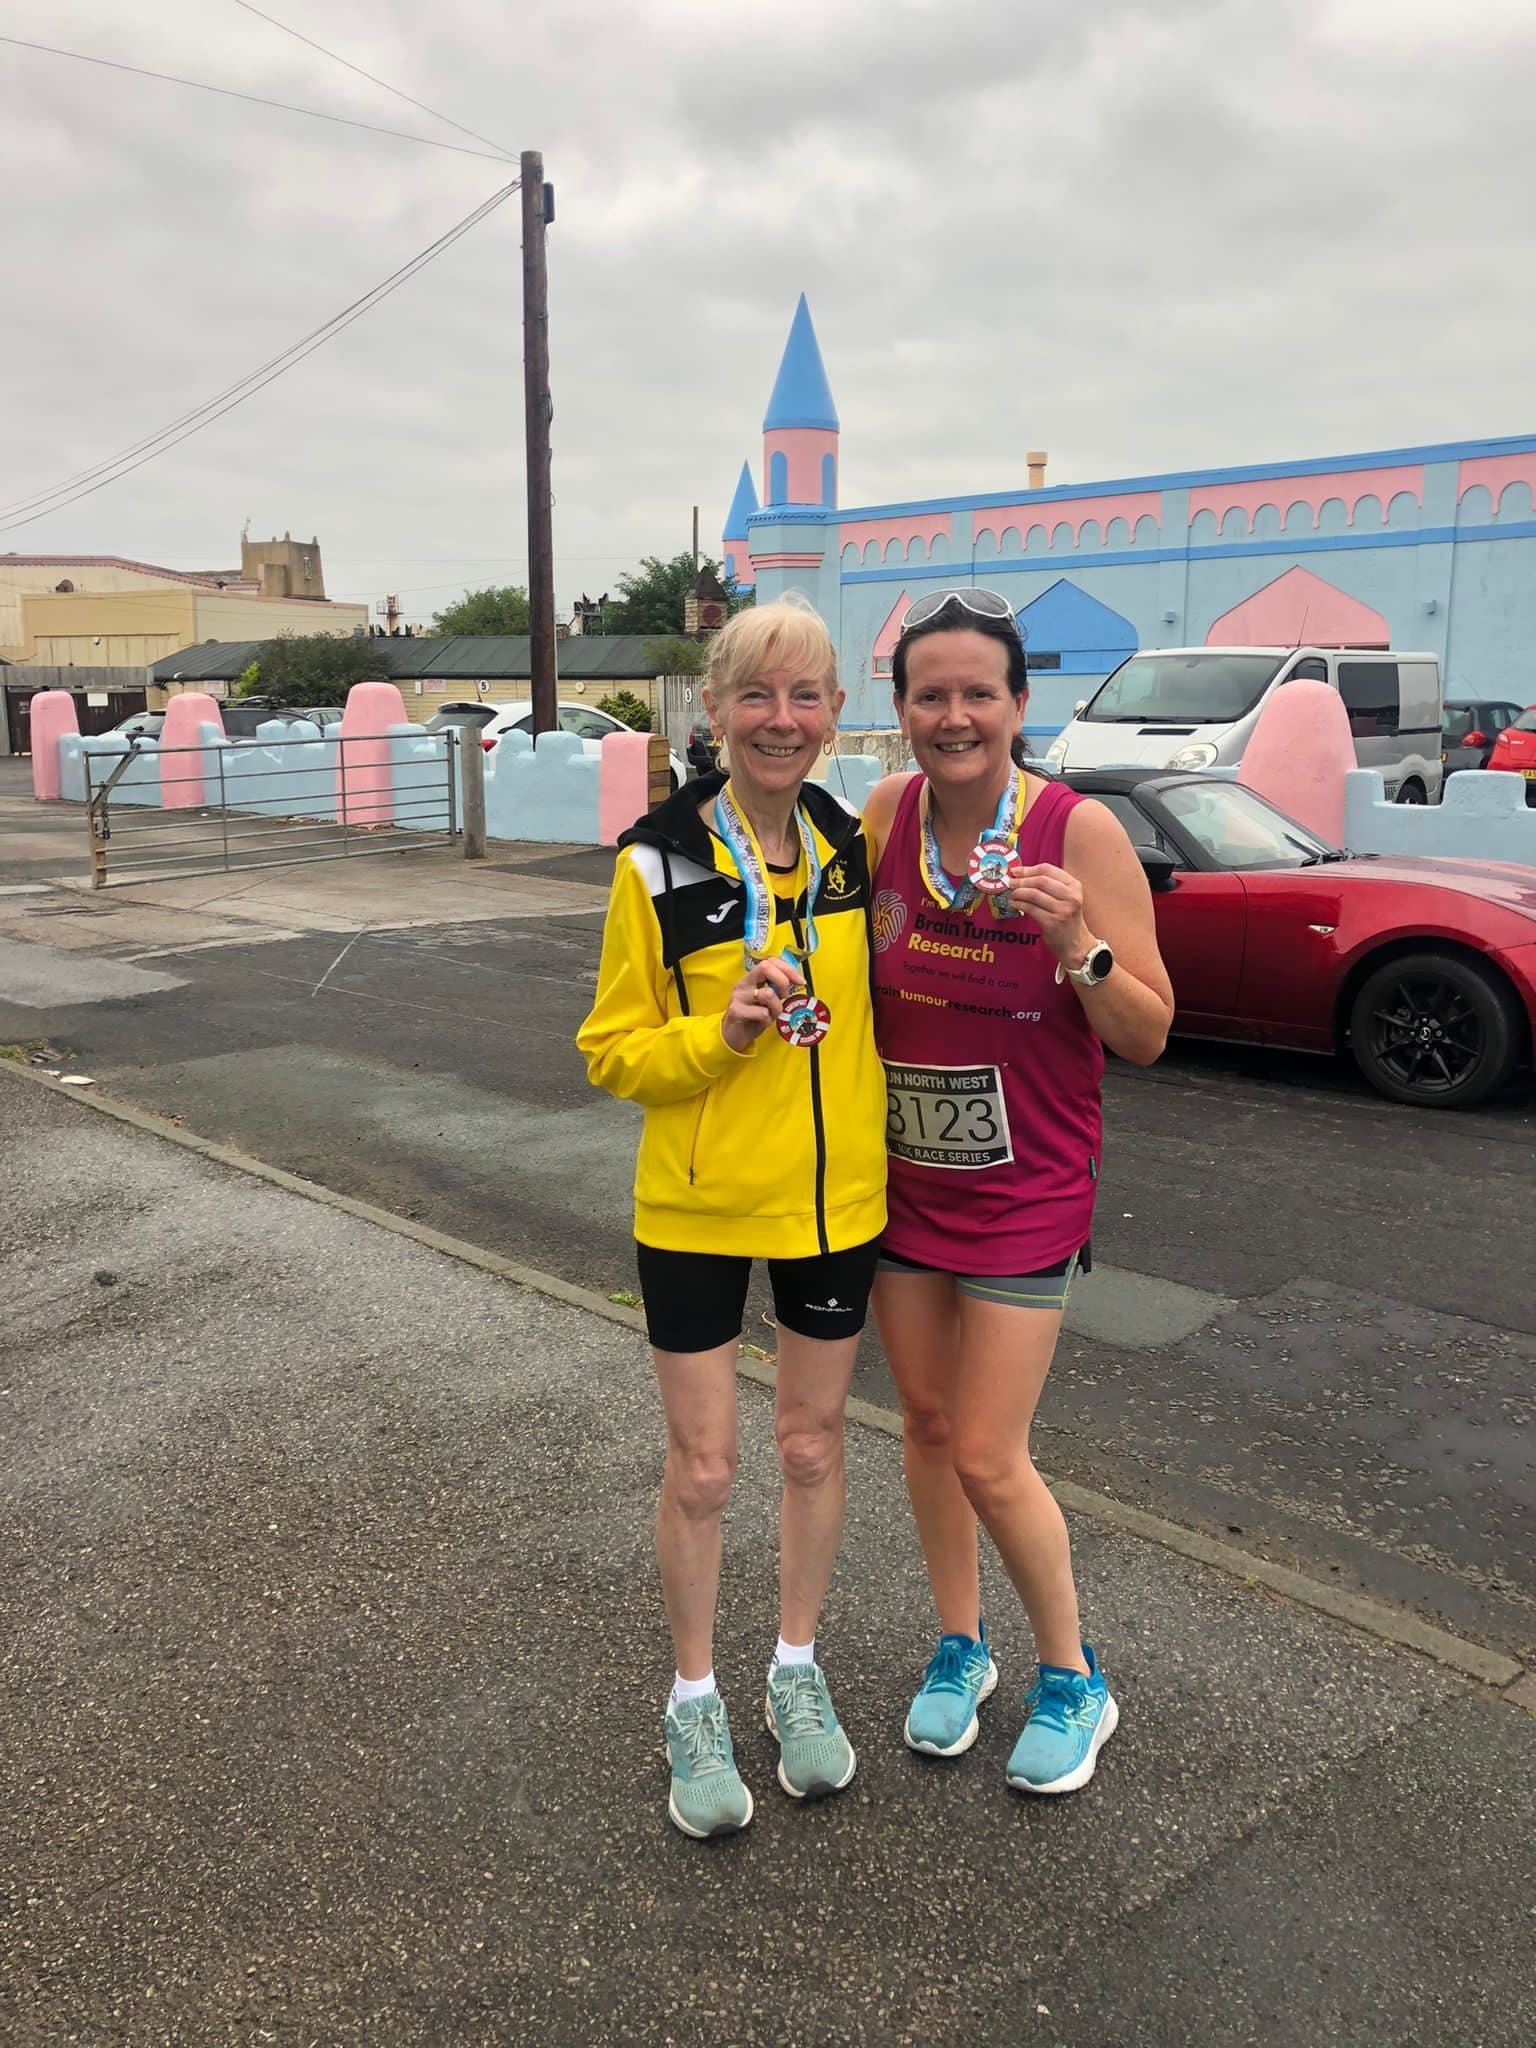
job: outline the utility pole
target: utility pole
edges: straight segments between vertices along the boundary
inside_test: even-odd
[[[695,576],[697,576],[699,564],[699,508],[696,504],[692,509],[692,546],[693,568]]]
[[[532,721],[535,733],[557,729],[556,651],[552,555],[552,518],[548,312],[545,234],[553,213],[553,187],[544,181],[542,153],[526,150],[520,157],[521,180],[526,449]]]

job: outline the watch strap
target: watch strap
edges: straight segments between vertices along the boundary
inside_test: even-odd
[[[1069,980],[1084,988],[1097,986],[1107,979],[1114,966],[1113,951],[1106,942],[1095,939],[1089,948],[1081,966],[1070,970],[1058,962],[1056,977],[1058,984]]]

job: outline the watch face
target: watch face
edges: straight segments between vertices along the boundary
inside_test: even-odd
[[[1114,958],[1111,947],[1101,942],[1089,955],[1085,963],[1086,969],[1096,982],[1106,978],[1113,968]]]

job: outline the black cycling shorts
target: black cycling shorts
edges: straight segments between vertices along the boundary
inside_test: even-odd
[[[740,1337],[752,1263],[749,1257],[661,1250],[637,1242],[637,1262],[649,1340],[655,1349],[681,1353],[709,1351]],[[864,1327],[880,1240],[874,1240],[843,1251],[799,1259],[767,1260],[776,1320],[785,1329],[822,1340],[856,1337]]]

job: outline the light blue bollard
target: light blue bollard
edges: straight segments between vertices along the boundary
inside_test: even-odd
[[[502,734],[486,762],[486,826],[488,837],[504,840],[595,845],[599,843],[600,761],[584,754],[578,736],[556,731],[539,734],[536,746],[531,746],[527,735],[515,731]]]
[[[1345,787],[1345,844],[1361,853],[1428,856],[1514,863],[1536,868],[1536,810],[1526,806],[1524,778],[1507,772],[1465,771],[1447,780],[1442,801],[1438,806],[1405,805],[1386,801],[1382,776],[1375,771],[1357,769],[1347,773]]]

